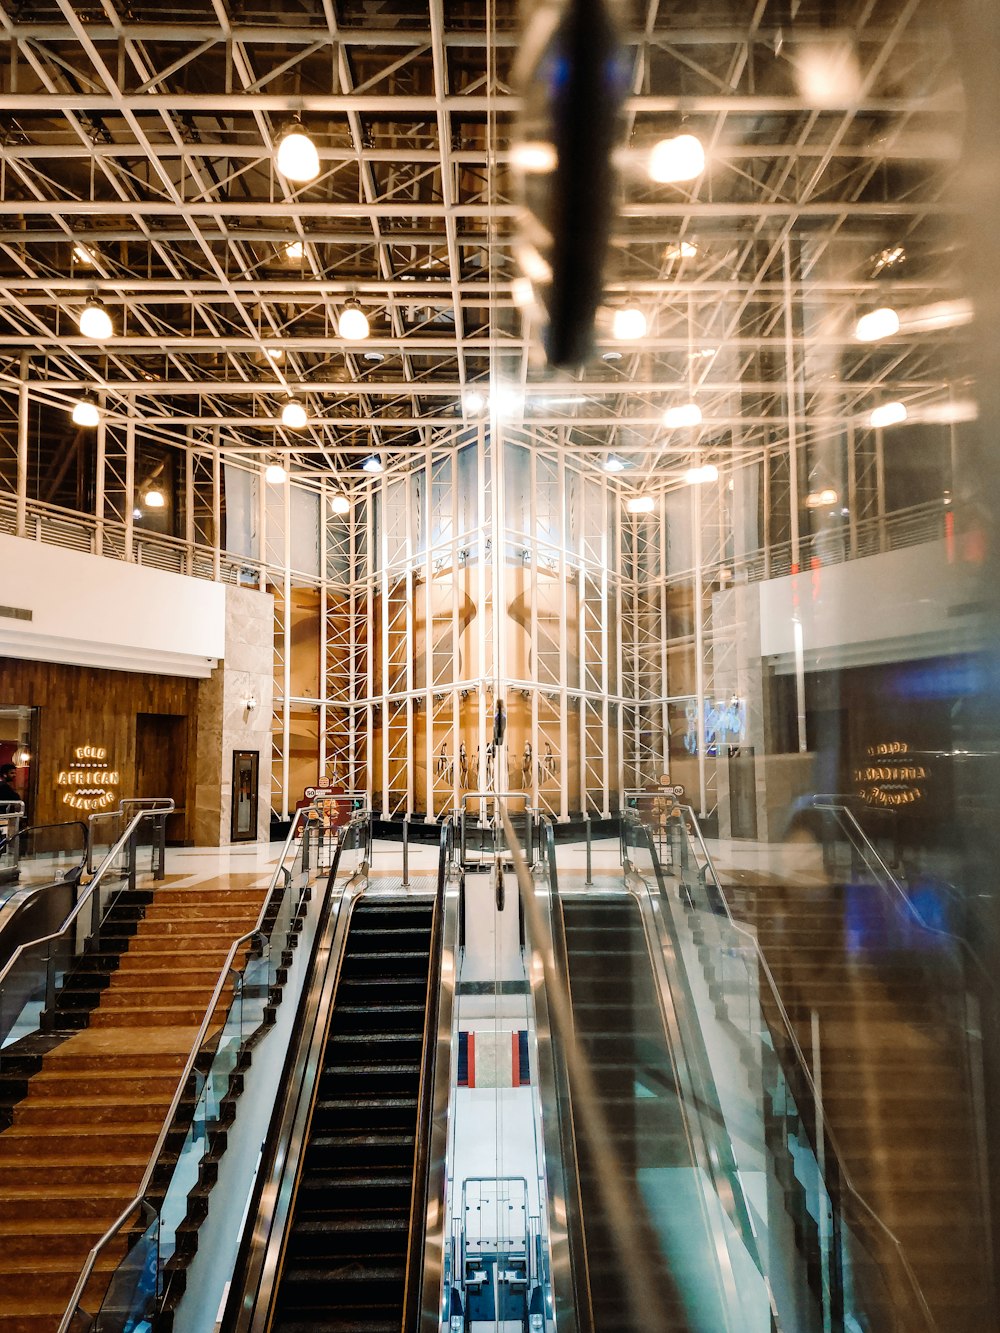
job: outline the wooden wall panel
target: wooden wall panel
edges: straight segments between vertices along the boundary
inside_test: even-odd
[[[193,829],[193,814],[199,681],[188,679],[5,658],[0,658],[0,705],[27,705],[40,708],[35,761],[37,768],[36,803],[30,814],[33,822],[44,823],[77,818],[86,821],[87,813],[74,811],[61,800],[67,789],[57,786],[59,772],[68,768],[76,747],[87,745],[107,747],[107,767],[118,769],[120,776],[119,797],[137,795],[136,722],[137,714],[165,714],[186,719],[186,753],[177,756],[177,765],[187,765],[184,786],[187,817],[171,821],[169,837],[183,840],[186,826]]]

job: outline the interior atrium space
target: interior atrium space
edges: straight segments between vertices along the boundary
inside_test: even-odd
[[[0,0],[0,1333],[1000,1333],[1000,79],[1000,5],[979,0]]]

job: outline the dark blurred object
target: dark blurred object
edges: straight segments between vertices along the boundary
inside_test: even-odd
[[[521,180],[521,197],[526,208],[515,250],[522,273],[532,284],[534,300],[547,316],[543,340],[548,363],[559,368],[584,364],[592,353],[594,320],[603,292],[603,270],[612,218],[616,176],[613,153],[623,130],[622,110],[627,89],[628,62],[620,37],[616,6],[603,0],[542,1],[531,9],[514,75],[525,106],[511,160]]]

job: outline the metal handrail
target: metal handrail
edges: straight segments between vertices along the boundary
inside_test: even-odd
[[[133,1214],[144,1202],[163,1148],[174,1122],[180,1104],[223,990],[229,978],[233,962],[242,948],[257,937],[265,938],[262,927],[275,890],[283,877],[281,873],[298,824],[308,822],[313,813],[310,806],[298,811],[293,819],[277,866],[254,927],[232,942],[218,977],[210,1000],[183,1069],[136,1194],[90,1251],[58,1328],[58,1333],[68,1333],[100,1252],[110,1243]]]
[[[2,987],[11,970],[26,950],[60,938],[75,921],[87,904],[92,900],[106,873],[118,856],[125,848],[143,820],[173,809],[173,800],[166,803],[163,811],[142,811],[134,817],[116,843],[109,851],[81,896],[58,930],[35,940],[20,945],[0,972],[0,987]]]
[[[820,1109],[822,1103],[806,1059],[791,1022],[772,972],[755,935],[737,923],[732,914],[726,897],[722,890],[692,806],[681,806],[688,816],[706,861],[706,866],[711,872],[730,928],[747,941],[761,972],[765,977],[801,1076],[814,1105]],[[938,1333],[938,1326],[902,1245],[895,1233],[858,1191],[845,1164],[845,1158],[836,1136],[824,1117],[824,1128],[841,1183],[849,1194],[893,1246],[903,1272],[908,1281],[928,1333]]]

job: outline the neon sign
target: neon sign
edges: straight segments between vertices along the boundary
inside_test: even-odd
[[[911,757],[908,742],[890,741],[867,747],[867,757],[871,762],[853,770],[857,793],[869,806],[888,809],[906,807],[922,801],[926,795],[926,783],[929,778],[928,768]]]
[[[107,766],[107,751],[105,747],[89,745],[75,747],[69,766],[57,774],[57,786],[64,789],[61,802],[76,810],[87,811],[102,811],[114,804],[120,781],[119,771]]]

